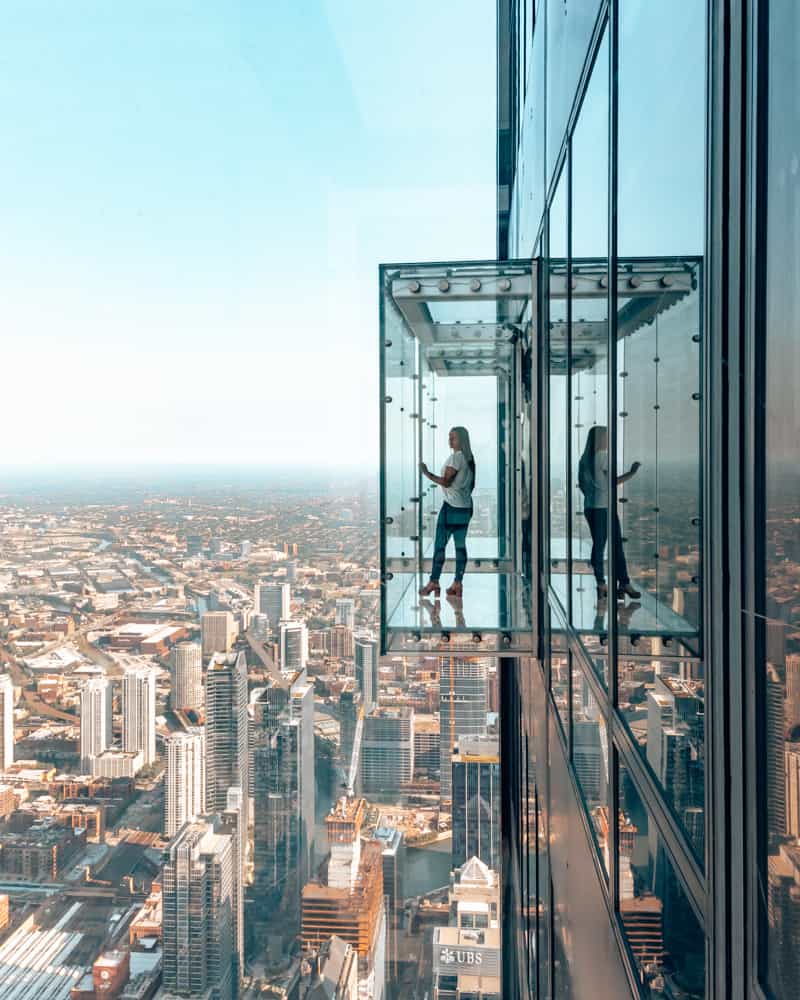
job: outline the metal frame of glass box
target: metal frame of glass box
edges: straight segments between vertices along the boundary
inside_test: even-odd
[[[568,262],[534,260],[393,264],[380,266],[380,486],[381,652],[504,656],[531,654],[536,640],[532,617],[533,557],[532,490],[541,488],[532,479],[541,426],[533,409],[543,372],[539,372],[543,321],[538,304],[571,295],[571,301],[607,298],[607,262],[587,259]],[[417,591],[430,573],[438,487],[425,481],[418,464],[430,458],[452,424],[472,424],[471,433],[483,436],[483,450],[474,446],[480,471],[490,468],[495,508],[474,519],[468,537],[469,558],[462,601],[420,599]],[[617,337],[621,341],[646,326],[698,287],[700,261],[694,257],[619,261],[618,283],[627,300],[617,316]],[[564,341],[563,374],[593,366],[593,344],[607,344],[608,323],[576,322],[573,316],[568,348],[566,323],[548,322],[548,375],[558,370],[558,338]],[[626,629],[632,637],[654,635],[675,639],[675,656],[697,655],[699,628],[648,597]],[[609,626],[592,613],[580,629],[605,640]],[[547,274],[547,297],[538,287]],[[571,550],[566,561],[571,579],[573,559]],[[548,552],[554,556],[553,539],[548,538]]]

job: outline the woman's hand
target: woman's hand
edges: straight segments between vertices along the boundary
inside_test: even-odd
[[[419,462],[419,470],[423,475],[428,476],[429,472],[427,465],[423,462]]]
[[[641,463],[637,461],[634,461],[631,466],[629,475],[634,476],[641,466]]]

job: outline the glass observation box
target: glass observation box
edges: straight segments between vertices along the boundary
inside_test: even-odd
[[[614,324],[609,324],[609,267],[604,258],[386,265],[380,268],[381,408],[381,639],[383,652],[513,656],[533,653],[532,588],[541,588],[565,628],[579,636],[588,653],[600,656],[613,629],[633,657],[641,640],[657,640],[664,658],[701,656],[701,402],[702,316],[700,258],[618,259]],[[470,516],[465,532],[437,531],[446,497],[445,471],[456,462],[448,434],[466,428],[475,464]],[[605,494],[587,503],[580,474],[594,448],[617,456],[616,476],[607,468]],[[629,590],[604,600],[596,582],[612,571],[610,560]],[[419,593],[439,573],[440,592]],[[461,593],[447,590],[463,569]]]
[[[535,271],[531,261],[451,264],[383,265],[380,270],[381,376],[381,494],[382,646],[385,652],[437,651],[507,655],[531,651],[532,637],[529,550],[530,525],[524,478],[531,474],[521,458],[530,452],[530,354],[535,308]],[[422,473],[422,463],[436,476],[443,476],[453,449],[448,441],[451,428],[467,428],[474,464],[472,515],[466,531],[466,568],[461,595],[447,594],[456,570],[455,536],[449,538],[440,580],[441,594],[419,595],[433,570],[437,527],[444,498],[443,488]]]

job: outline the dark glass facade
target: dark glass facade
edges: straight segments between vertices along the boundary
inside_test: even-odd
[[[504,997],[795,997],[800,979],[800,614],[799,416],[800,126],[800,13],[788,0],[644,3],[639,0],[500,0],[498,31],[498,257],[534,261],[537,291],[531,358],[531,611],[536,655],[502,660]]]

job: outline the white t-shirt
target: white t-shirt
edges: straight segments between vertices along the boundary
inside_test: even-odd
[[[470,466],[464,456],[461,450],[450,453],[442,467],[440,475],[444,477],[447,467],[457,470],[455,478],[449,487],[441,487],[444,499],[450,505],[457,508],[470,508],[472,504],[471,490],[473,483],[473,474]]]
[[[585,460],[582,458],[579,467],[579,486],[584,494],[584,509],[607,509],[608,503],[608,451],[603,449],[596,452]]]

